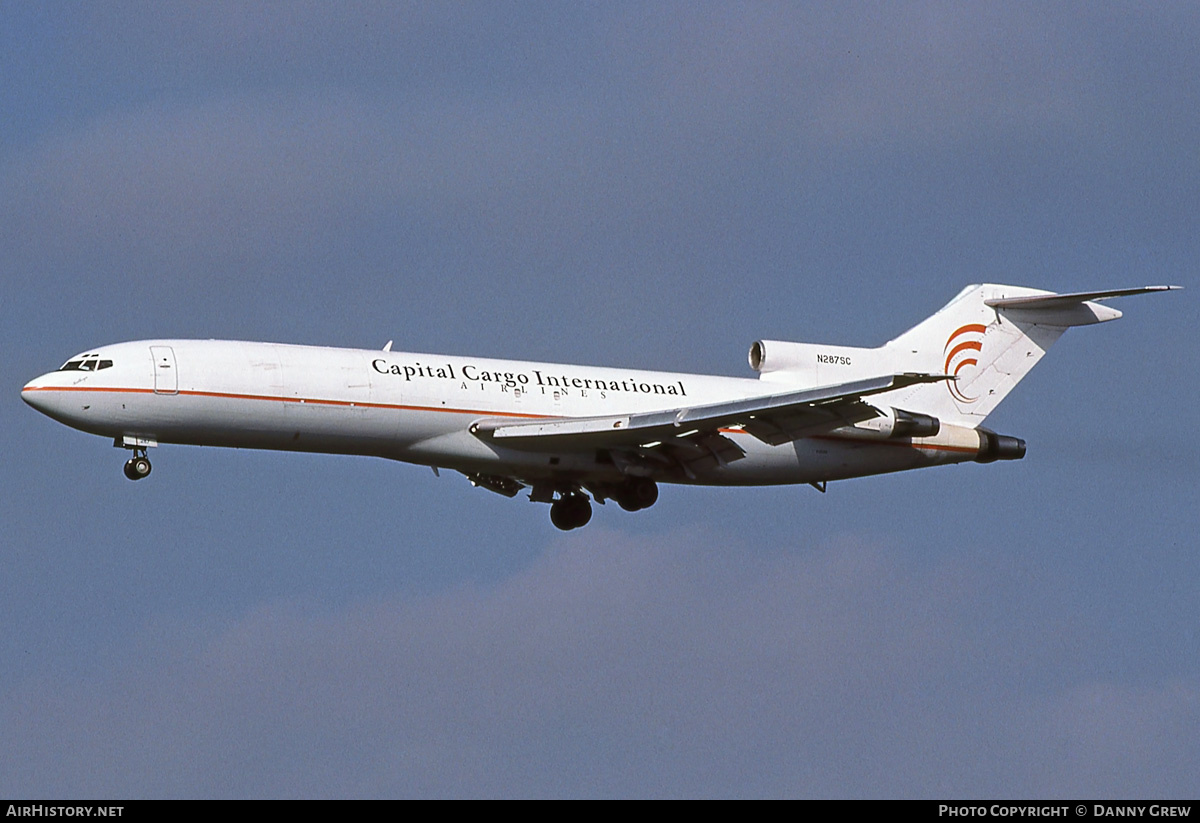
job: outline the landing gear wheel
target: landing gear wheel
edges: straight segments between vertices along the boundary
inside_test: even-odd
[[[567,498],[563,498],[551,504],[550,517],[553,525],[557,528],[564,531],[574,528],[571,518],[570,506]]]
[[[632,512],[648,508],[656,502],[659,494],[657,484],[649,478],[630,478],[619,490],[615,498],[622,509]]]
[[[136,456],[126,461],[123,471],[126,477],[131,480],[139,480],[149,475],[152,469],[150,461],[144,456]]]
[[[562,497],[552,504],[550,513],[552,523],[561,530],[570,530],[584,526],[590,521],[592,514],[591,504],[586,496],[579,494],[573,494]]]

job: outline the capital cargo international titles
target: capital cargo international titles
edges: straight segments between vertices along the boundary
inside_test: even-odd
[[[528,372],[498,371],[486,370],[472,364],[461,364],[457,370],[451,362],[438,366],[424,365],[418,362],[410,364],[390,364],[384,359],[378,358],[372,361],[372,368],[378,373],[402,378],[409,383],[415,378],[426,378],[497,384],[512,389],[535,386],[545,388],[572,388],[588,390],[679,396],[687,396],[683,381],[668,383],[650,383],[627,379],[619,380],[591,377],[586,378],[563,375],[544,374],[540,369],[532,369]]]

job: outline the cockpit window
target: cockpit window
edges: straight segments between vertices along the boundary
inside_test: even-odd
[[[113,361],[108,359],[99,359],[99,354],[89,354],[77,359],[70,360],[61,366],[59,371],[71,371],[75,370],[90,371],[95,371],[108,368],[113,365]]]

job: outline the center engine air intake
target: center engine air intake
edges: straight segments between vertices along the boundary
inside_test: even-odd
[[[759,340],[751,344],[748,355],[749,364],[763,379],[819,385],[828,385],[890,373],[915,369],[909,368],[898,369],[882,348],[864,348],[770,340]]]

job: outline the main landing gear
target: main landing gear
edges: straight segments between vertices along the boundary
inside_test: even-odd
[[[622,509],[632,512],[648,508],[658,500],[658,486],[651,478],[630,478],[617,487],[608,486],[590,489],[598,501],[603,503],[606,497],[615,500]],[[575,490],[559,489],[559,498],[552,503],[550,514],[553,525],[564,531],[582,527],[590,521],[592,514],[592,505],[584,492],[576,488]],[[548,494],[540,500],[547,501]],[[537,496],[531,495],[531,499],[537,500]]]
[[[607,500],[615,500],[622,509],[632,512],[648,508],[658,500],[659,492],[655,480],[645,477],[628,477],[616,483],[591,483],[568,479],[555,479],[530,483],[511,477],[464,473],[473,485],[510,497],[515,496],[520,490],[531,486],[529,498],[534,503],[550,503],[550,520],[556,528],[566,531],[581,528],[592,519],[592,497],[596,503],[605,504]],[[133,477],[127,464],[127,475]]]
[[[131,480],[139,480],[149,475],[152,469],[151,463],[146,455],[145,450],[140,448],[134,448],[134,456],[125,462],[123,470],[126,477]]]
[[[591,504],[587,496],[581,493],[570,493],[561,497],[551,505],[550,515],[553,525],[562,530],[570,530],[584,526],[590,521],[592,514]]]
[[[628,480],[621,486],[617,490],[613,497],[621,508],[628,512],[638,511],[652,506],[657,500],[659,494],[657,485],[652,479],[641,477],[635,477]]]

